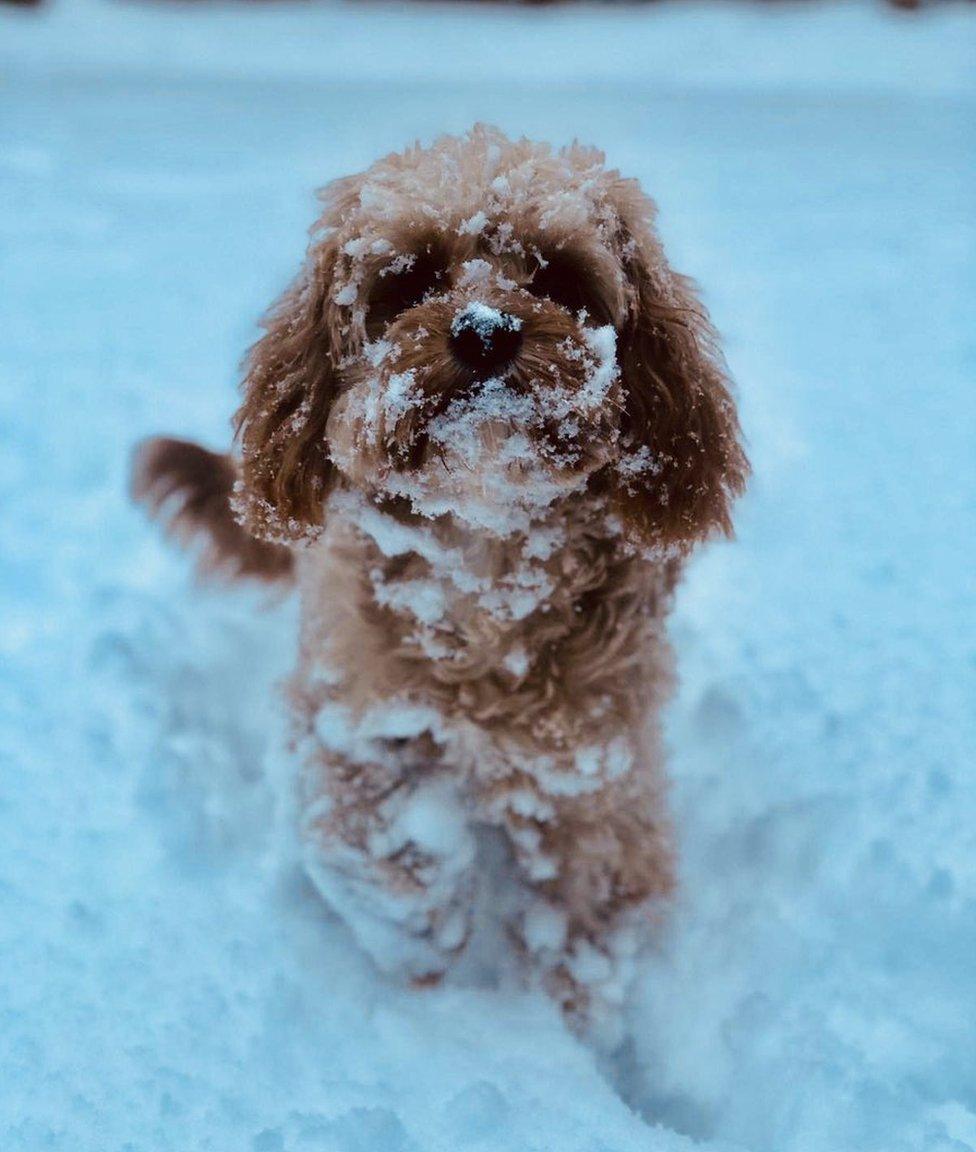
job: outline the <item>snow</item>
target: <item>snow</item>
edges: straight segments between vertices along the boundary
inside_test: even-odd
[[[520,318],[501,313],[498,309],[479,301],[472,301],[462,309],[460,309],[452,320],[451,331],[454,336],[466,330],[471,330],[476,333],[483,344],[488,344],[496,331],[518,331],[522,326]]]
[[[465,83],[489,76],[499,84],[553,82],[625,83],[742,89],[893,89],[907,94],[968,91],[971,83],[973,36],[964,1],[944,0],[923,18],[846,0],[830,0],[802,14],[785,5],[780,9],[696,0],[649,15],[638,6],[595,4],[543,13],[501,7],[476,13],[445,0],[418,9],[408,2],[320,3],[313,9],[268,7],[246,15],[224,2],[206,6],[193,21],[177,20],[164,7],[103,5],[97,0],[78,0],[53,9],[46,20],[55,36],[39,38],[30,19],[6,16],[3,51],[12,59],[40,69],[85,67],[158,77],[330,81],[355,84],[396,81]],[[442,118],[450,104],[434,96],[437,114]]]
[[[135,1150],[613,1152],[961,1152],[976,1147],[976,808],[972,546],[976,517],[976,401],[972,387],[974,26],[966,5],[945,4],[912,16],[865,4],[600,6],[549,10],[378,5],[172,8],[87,2],[0,13],[3,337],[0,341],[0,763],[0,1146],[6,1152]],[[489,954],[440,989],[408,990],[380,975],[304,879],[295,847],[274,685],[294,660],[295,604],[260,593],[194,591],[187,566],[126,503],[126,452],[140,435],[164,430],[225,444],[238,362],[260,312],[298,266],[316,186],[416,137],[465,128],[477,118],[543,138],[591,140],[656,195],[670,256],[702,282],[738,381],[755,474],[734,544],[710,547],[692,566],[673,619],[681,686],[666,719],[683,876],[677,905],[641,968],[630,1049],[608,1064],[568,1035],[555,1007]],[[449,796],[425,795],[402,819],[449,850],[454,832]],[[416,545],[377,510],[370,522],[391,556]],[[428,722],[406,711],[379,717],[359,738]],[[539,913],[532,935],[539,949],[558,947],[563,927]]]

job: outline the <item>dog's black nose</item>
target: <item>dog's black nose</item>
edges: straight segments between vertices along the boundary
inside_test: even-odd
[[[516,355],[522,343],[521,319],[479,302],[472,302],[455,314],[451,327],[451,349],[456,358],[465,365],[481,373],[494,371],[509,363]]]

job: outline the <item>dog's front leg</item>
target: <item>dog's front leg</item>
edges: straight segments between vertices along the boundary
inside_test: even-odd
[[[437,981],[468,940],[472,902],[475,843],[457,793],[457,782],[441,767],[423,763],[423,749],[404,741],[373,741],[374,757],[354,758],[320,747],[305,770],[302,827],[306,868],[320,892],[382,969],[403,975],[420,985]]]
[[[652,761],[636,764],[629,772],[576,795],[549,796],[540,788],[536,804],[525,804],[525,777],[519,782],[519,804],[502,809],[502,818],[529,894],[511,927],[532,967],[574,1024],[612,1046],[622,1020],[621,1011],[635,972],[634,960],[659,901],[674,886],[669,826],[658,779]]]

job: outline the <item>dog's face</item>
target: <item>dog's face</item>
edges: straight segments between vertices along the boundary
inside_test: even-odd
[[[362,175],[330,185],[302,274],[270,313],[265,337],[251,350],[237,423],[243,451],[242,511],[252,532],[272,538],[300,538],[321,526],[328,492],[340,480],[378,497],[401,497],[426,516],[449,514],[499,534],[524,525],[562,495],[587,490],[606,499],[628,533],[646,543],[682,548],[715,529],[729,530],[729,500],[743,485],[747,467],[739,442],[736,415],[706,316],[685,281],[669,269],[652,226],[653,206],[634,183],[605,170],[599,153],[577,147],[558,152],[527,141],[510,142],[494,129],[476,128],[471,134],[386,158]]]

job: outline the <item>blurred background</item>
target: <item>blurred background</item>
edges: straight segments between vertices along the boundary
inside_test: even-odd
[[[976,747],[973,552],[976,524],[976,194],[976,5],[855,0],[687,0],[547,4],[306,0],[44,0],[0,7],[0,1146],[6,1152],[188,1149],[355,1152],[677,1152],[961,1152],[976,1148]],[[293,861],[273,687],[294,658],[294,605],[193,589],[187,566],[127,504],[127,453],[141,435],[165,431],[226,447],[240,361],[263,310],[299,266],[318,187],[390,150],[483,120],[535,138],[594,143],[659,201],[661,231],[675,267],[696,277],[725,341],[755,471],[733,543],[710,546],[693,564],[672,621],[682,680],[666,721],[682,867],[681,896],[644,968],[628,1051],[607,1066],[569,1037],[551,1005],[498,974],[418,995],[386,985],[310,893]]]

